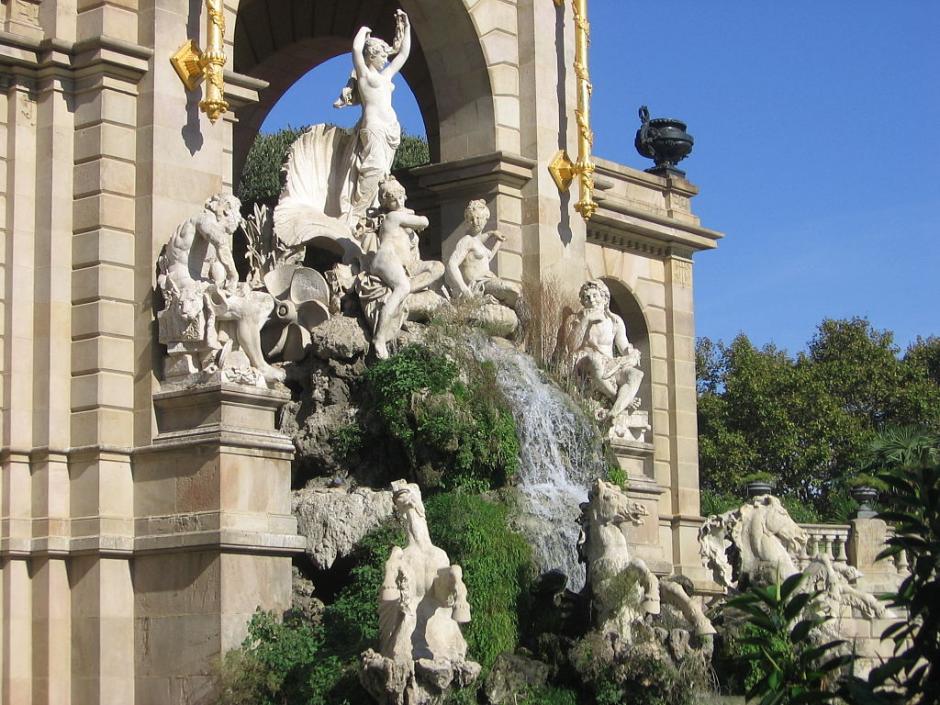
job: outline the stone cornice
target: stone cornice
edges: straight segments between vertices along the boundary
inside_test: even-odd
[[[504,186],[516,190],[520,189],[532,178],[537,162],[520,155],[500,151],[458,160],[413,168],[409,173],[415,179],[420,187],[436,193],[445,193],[449,195],[466,191],[477,193],[482,189]]]
[[[596,213],[588,223],[588,241],[622,250],[644,250],[664,256],[677,247],[680,253],[714,249],[723,234],[696,225],[658,215],[636,208],[623,199],[608,196],[598,200],[599,205]]]
[[[78,79],[100,74],[113,76],[136,82],[149,70],[149,63],[153,56],[153,51],[146,47],[107,36],[98,36],[77,42],[70,42],[57,39],[36,40],[8,32],[0,31],[0,63],[11,75],[37,79],[56,77],[67,79]]]

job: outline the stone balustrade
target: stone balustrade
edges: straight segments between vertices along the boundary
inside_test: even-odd
[[[903,552],[892,558],[876,560],[879,553],[884,549],[887,539],[893,535],[893,529],[880,519],[870,518],[857,518],[848,524],[800,524],[801,528],[809,535],[806,546],[799,558],[801,568],[805,567],[813,557],[827,555],[833,563],[851,566],[860,572],[859,584],[873,593],[893,592],[910,571],[907,557]]]

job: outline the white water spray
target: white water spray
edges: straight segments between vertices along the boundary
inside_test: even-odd
[[[557,568],[569,577],[569,589],[579,591],[585,583],[585,568],[578,560],[577,544],[579,529],[580,504],[587,501],[589,488],[595,477],[606,477],[607,470],[602,447],[589,421],[575,408],[567,395],[547,380],[531,357],[515,349],[496,345],[488,339],[476,339],[471,343],[477,358],[493,362],[497,369],[497,383],[509,402],[516,423],[521,445],[518,487],[521,496],[517,523],[533,547],[534,558],[540,573]]]

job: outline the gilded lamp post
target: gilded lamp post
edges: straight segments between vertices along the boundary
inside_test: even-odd
[[[567,191],[575,176],[579,178],[580,190],[579,200],[574,208],[588,221],[593,215],[597,207],[593,197],[594,185],[593,177],[595,166],[591,157],[593,142],[593,133],[590,126],[590,101],[592,90],[589,76],[588,61],[590,38],[590,27],[587,17],[587,0],[571,0],[575,24],[575,56],[574,67],[577,83],[577,95],[576,118],[578,129],[578,150],[577,161],[573,163],[565,150],[558,151],[549,166],[549,170],[560,192]],[[564,0],[554,0],[556,5],[561,7]]]
[[[205,51],[200,50],[194,39],[184,44],[171,58],[172,65],[188,90],[195,90],[204,78],[206,83],[204,99],[198,105],[213,124],[228,110],[229,104],[224,98],[224,86],[223,73],[226,60],[224,49],[225,20],[222,0],[204,0],[207,11],[207,46]]]

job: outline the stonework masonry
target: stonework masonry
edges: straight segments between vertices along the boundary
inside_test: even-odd
[[[161,390],[154,318],[154,261],[175,227],[218,190],[231,190],[245,153],[267,112],[295,78],[344,49],[359,24],[379,25],[388,3],[364,0],[355,14],[345,0],[321,0],[288,17],[280,0],[226,1],[226,97],[234,109],[213,126],[198,109],[199,94],[185,92],[168,59],[190,37],[205,45],[205,7],[195,0],[5,0],[0,6],[0,390],[2,397],[2,479],[0,483],[0,704],[135,704],[198,702],[208,691],[211,660],[242,639],[247,618],[255,608],[284,609],[290,601],[291,556],[304,548],[289,507],[290,442],[274,428],[277,393],[243,393],[219,383],[185,399]],[[560,147],[576,143],[574,41],[570,12],[546,0],[400,0],[411,18],[417,45],[406,76],[425,115],[434,163],[407,176],[414,201],[428,207],[443,259],[452,251],[468,198],[484,198],[506,242],[495,259],[498,275],[516,282],[554,276],[574,293],[587,278],[604,278],[621,308],[638,312],[652,430],[649,443],[618,450],[633,480],[635,498],[653,509],[656,530],[635,538],[656,572],[674,569],[706,585],[694,542],[699,522],[694,363],[693,256],[714,247],[720,234],[702,227],[689,208],[696,187],[598,159],[599,210],[587,227],[555,187],[545,166]]]

